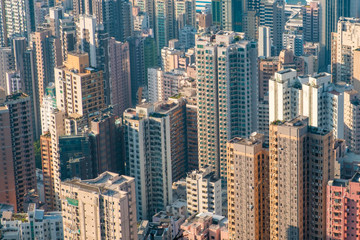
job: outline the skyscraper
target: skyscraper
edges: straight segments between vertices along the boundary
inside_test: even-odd
[[[158,53],[160,53],[161,49],[164,47],[168,46],[168,41],[176,37],[175,30],[175,23],[174,18],[175,20],[174,7],[174,3],[173,1],[163,0],[154,0],[155,18],[155,35]]]
[[[102,71],[89,66],[89,57],[87,53],[74,53],[69,54],[64,66],[55,69],[56,102],[58,109],[67,113],[68,114],[76,114],[79,116],[90,117],[89,115],[100,110],[104,107],[104,92]]]
[[[360,95],[358,91],[354,90],[344,92],[344,116],[343,114],[344,122],[344,137],[346,144],[350,151],[352,151],[357,154],[360,154],[360,117],[359,119],[360,111]]]
[[[33,48],[36,54],[37,79],[37,83],[39,100],[39,103],[41,106],[44,95],[46,86],[55,78],[54,72],[54,68],[62,65],[62,60],[60,39],[52,36],[50,30],[43,30],[32,33],[33,43]]]
[[[331,33],[337,31],[337,24],[340,17],[360,17],[358,14],[359,10],[359,4],[357,0],[320,0],[320,13],[321,17],[320,24],[320,45],[321,49],[320,53],[319,68],[324,70],[331,62],[331,48],[332,44]]]
[[[104,25],[104,30],[110,37],[114,37],[118,41],[125,41],[127,37],[131,36],[133,31],[132,8],[131,2],[127,0],[92,0],[92,14],[95,18],[98,25]]]
[[[269,0],[262,0],[260,3],[260,26],[265,26],[270,27],[270,34],[273,46],[275,47],[275,55],[278,55],[283,48],[283,35],[285,23],[284,6],[285,4],[283,0],[277,0],[273,1]]]
[[[4,176],[4,184],[1,184],[0,189],[5,195],[1,194],[1,200],[13,204],[15,211],[24,211],[23,205],[25,195],[31,190],[36,189],[35,160],[33,146],[33,135],[31,107],[30,98],[25,94],[21,92],[6,96],[6,102],[2,104],[1,111],[3,126],[5,127],[0,130],[4,132],[0,141],[9,148],[9,150],[3,149],[3,154],[1,160]],[[14,199],[14,192],[16,197]]]
[[[1,87],[5,89],[6,87],[6,73],[15,70],[15,60],[14,56],[10,47],[1,47],[0,50],[0,87]]]
[[[326,196],[326,185],[329,179],[333,178],[333,137],[331,131],[325,131],[318,128],[308,127],[308,119],[304,117],[298,117],[287,122],[277,121],[270,125],[270,148],[269,152],[270,160],[270,239],[286,239],[290,238],[299,239],[326,239],[326,208],[324,208]]]
[[[319,3],[320,2],[309,2],[311,3],[307,5],[302,7],[303,19],[303,29],[304,41],[311,42],[319,42],[320,38],[320,13],[321,9]]]
[[[354,64],[355,51],[360,45],[360,19],[352,18],[344,18],[340,17],[337,26],[337,32],[332,33],[332,40],[331,61],[331,65],[332,81],[335,82],[341,82],[341,81],[352,84],[353,82],[353,76],[354,68],[358,68]]]
[[[126,161],[127,174],[134,177],[137,185],[137,203],[138,217],[141,219],[148,219],[157,211],[163,209],[172,202],[172,182],[180,179],[184,177],[187,169],[187,153],[186,130],[186,104],[185,99],[170,99],[166,102],[160,102],[156,104],[143,103],[137,106],[136,109],[127,109],[124,113],[126,148]]]
[[[228,205],[229,231],[230,239],[269,239],[270,217],[269,210],[269,154],[267,149],[263,146],[264,142],[263,135],[254,133],[249,139],[235,138],[229,141],[228,146],[228,183],[227,187],[228,195]]]
[[[233,32],[224,32],[220,31],[215,35],[198,35],[196,43],[197,84],[198,88],[198,130],[199,152],[199,168],[207,165],[212,166],[217,175],[226,181],[227,171],[227,153],[226,142],[235,137],[249,137],[251,132],[257,130],[257,104],[258,100],[257,69],[257,44],[253,42],[241,40],[241,36]]]
[[[91,155],[93,164],[92,169],[93,167],[94,177],[106,171],[110,171],[118,173],[123,173],[125,164],[125,155],[123,147],[120,132],[116,123],[117,117],[111,113],[104,110],[104,112],[100,114],[93,119],[89,125],[89,138],[91,150]]]
[[[258,56],[261,57],[271,57],[272,53],[272,44],[271,37],[270,35],[271,31],[270,27],[262,26],[260,26],[259,29],[258,49]]]
[[[275,73],[274,77],[269,80],[269,123],[278,120],[290,120],[299,115],[309,117],[309,125],[311,126],[329,130],[334,130],[334,136],[337,138],[344,138],[344,91],[346,87],[341,86],[331,83],[331,75],[327,73],[320,73],[310,76],[296,77],[296,71],[293,69],[287,69]]]
[[[34,0],[19,0],[15,1],[9,0],[2,0],[0,4],[0,46],[8,46],[10,40],[14,37],[22,36],[27,38],[29,40],[30,33],[35,30],[34,5]]]
[[[112,37],[109,41],[109,71],[110,93],[110,102],[114,109],[114,115],[121,116],[124,110],[132,106],[131,78],[130,57],[129,42],[124,43],[117,41]]]
[[[153,36],[149,35],[147,36],[135,36],[128,39],[130,54],[131,83],[131,88],[132,104],[136,104],[141,102],[143,95],[147,98],[147,88],[148,84],[147,79],[148,68],[153,67],[158,65],[157,45]]]

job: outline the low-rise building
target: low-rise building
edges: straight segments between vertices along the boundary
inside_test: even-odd
[[[63,230],[63,223],[62,219],[61,212],[50,212],[46,213],[42,210],[36,208],[36,204],[30,204],[27,213],[19,213],[15,214],[9,211],[3,211],[0,221],[0,235],[1,239],[7,240],[11,240],[34,239],[44,239],[60,240],[64,239]]]
[[[213,214],[208,212],[206,213],[202,213],[193,216],[187,219],[181,226],[182,231],[182,236],[184,240],[199,240],[197,239],[204,240],[228,240],[229,236],[227,226],[227,219],[223,216]]]

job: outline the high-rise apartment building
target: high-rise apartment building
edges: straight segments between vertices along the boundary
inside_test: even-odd
[[[298,117],[287,122],[277,121],[270,125],[269,139],[270,147],[269,151],[270,165],[270,239],[326,239],[326,208],[322,207],[326,205],[326,184],[333,176],[333,139],[332,132],[308,126],[308,119],[305,117]]]
[[[118,41],[125,41],[128,37],[132,36],[133,30],[133,23],[132,6],[131,1],[125,0],[92,0],[92,14],[96,19],[98,25],[104,25],[104,30],[110,37],[114,37]]]
[[[59,154],[60,176],[62,181],[69,179],[75,178],[86,179],[90,179],[98,175],[93,172],[93,161],[91,154],[89,137],[84,134],[80,134],[76,135],[59,136],[59,140],[58,144],[59,148]]]
[[[360,68],[354,67],[353,68],[352,85],[356,91],[360,91]],[[359,66],[360,62],[360,48],[355,50],[354,49],[353,56],[353,66]]]
[[[59,137],[65,134],[65,112],[55,109],[50,115],[49,133],[41,136],[40,139],[41,154],[44,182],[45,202],[50,209],[55,210],[60,209],[60,176],[60,166],[59,143]]]
[[[264,99],[265,95],[268,93],[269,89],[269,81],[279,69],[279,59],[276,57],[271,57],[269,58],[260,58],[259,61],[259,81],[258,79],[259,85],[259,99]]]
[[[102,71],[89,66],[89,55],[86,53],[76,53],[74,52],[68,55],[68,58],[64,65],[55,69],[56,104],[58,109],[67,113],[68,114],[77,114],[80,116],[91,117],[88,115],[98,111],[104,107],[104,97],[103,78]]]
[[[103,84],[104,94],[104,99],[106,104],[110,104],[110,95],[109,72],[109,60],[108,56],[109,52],[108,50],[109,35],[104,29],[104,24],[98,24],[95,16],[82,15],[76,23],[77,45],[77,50],[88,53],[89,57],[89,66],[96,68],[102,71],[104,80]]]
[[[229,224],[228,226],[230,239],[269,239],[270,217],[269,206],[269,154],[264,145],[263,135],[254,133],[249,139],[235,138],[229,141],[228,146],[228,181],[227,190],[228,196],[228,214]]]
[[[11,48],[9,47],[1,47],[0,50],[0,87],[6,89],[6,73],[15,70],[15,59]]]
[[[39,108],[41,106],[45,92],[46,85],[48,87],[49,82],[55,80],[54,68],[62,65],[62,60],[60,39],[52,36],[50,30],[43,30],[32,33],[33,48],[36,54],[37,81],[39,101]]]
[[[235,137],[249,137],[251,132],[257,129],[258,86],[257,83],[258,76],[257,59],[257,43],[248,41],[241,40],[241,36],[234,32],[222,32],[222,31],[213,36],[205,34],[197,36],[196,50],[198,113],[199,167],[207,166],[212,166],[216,174],[226,181],[227,171],[227,149],[226,145],[227,141]]]
[[[353,83],[353,72],[356,67],[354,64],[354,51],[359,48],[360,44],[360,19],[352,18],[340,18],[337,25],[337,32],[332,34],[332,40],[331,63],[331,67],[333,82],[338,82],[342,81],[348,83]]]
[[[321,48],[319,64],[320,69],[326,69],[331,62],[331,57],[332,37],[332,33],[337,31],[337,25],[340,17],[360,17],[359,12],[359,2],[356,0],[320,0],[320,14],[321,18],[320,23],[320,46]]]
[[[169,99],[169,101],[155,104],[144,103],[136,107],[136,109],[128,109],[124,112],[126,148],[126,158],[127,174],[135,178],[137,189],[137,209],[139,219],[147,219],[157,211],[164,209],[172,200],[172,182],[181,179],[186,172],[187,166],[186,120],[186,103],[184,99]]]
[[[344,121],[344,137],[347,146],[349,150],[357,154],[360,154],[360,95],[358,91],[354,90],[344,92],[344,113],[343,117]]]
[[[258,17],[259,10],[260,4],[260,0],[231,0],[227,1],[213,1],[212,6],[212,11],[213,15],[218,15],[214,18],[214,22],[221,23],[222,29],[229,31],[245,32],[249,39],[257,39],[257,32],[259,24]]]
[[[110,102],[114,109],[114,114],[118,116],[122,116],[122,114],[127,108],[131,107],[132,96],[131,95],[131,80],[130,57],[129,46],[128,42],[124,43],[117,41],[112,37],[109,41],[109,71],[110,93]]]
[[[125,159],[124,150],[122,145],[121,134],[119,127],[117,123],[117,116],[107,111],[102,112],[91,121],[89,125],[89,136],[93,166],[94,176],[96,176],[106,171],[110,171],[118,173],[122,173],[124,171]]]
[[[10,40],[14,37],[23,36],[29,39],[30,33],[35,30],[34,4],[34,0],[19,0],[15,1],[9,0],[3,0],[0,4],[0,46],[7,46],[10,44]]]
[[[130,240],[137,239],[136,205],[135,184],[134,178],[109,172],[104,172],[95,179],[85,180],[73,179],[61,183],[61,201],[63,217],[64,235],[64,239],[128,239]]]
[[[179,31],[185,27],[185,26],[189,26],[196,27],[196,7],[195,0],[177,0],[175,1],[174,2],[174,10],[175,26],[175,30],[176,38],[180,39],[179,38]]]
[[[48,132],[51,119],[51,113],[57,108],[56,101],[56,94],[55,85],[52,81],[47,88],[45,90],[45,94],[43,100],[42,106],[40,107],[41,115],[41,120],[42,134],[44,134]]]
[[[79,16],[84,14],[87,15],[91,15],[93,11],[92,8],[92,0],[74,0],[72,1],[73,9],[73,14],[75,18],[75,19],[79,19]]]
[[[130,58],[131,80],[131,88],[132,104],[140,103],[144,95],[146,98],[147,94],[147,88],[148,84],[147,79],[148,68],[158,66],[158,57],[156,47],[156,43],[154,37],[149,35],[150,36],[135,36],[128,39],[129,46],[130,52]]]
[[[289,120],[295,118],[298,114],[298,103],[297,88],[295,88],[297,80],[297,74],[296,70],[292,69],[287,69],[275,73],[274,77],[269,80],[269,121],[270,123],[276,120]]]
[[[148,68],[148,93],[149,99],[148,97],[149,102],[166,101],[170,97],[178,94],[179,90],[181,86],[181,82],[185,81],[185,75],[184,71],[180,70],[174,70],[167,72],[160,69],[152,68]]]
[[[44,199],[46,204],[49,210],[50,209],[55,210],[56,208],[55,196],[53,182],[53,178],[52,176],[54,175],[51,161],[52,157],[51,148],[51,136],[48,132],[48,134],[44,134],[40,136],[40,148],[41,152],[42,168],[43,173],[44,191]]]
[[[283,34],[283,48],[292,51],[295,56],[302,56],[303,54],[303,44],[304,46],[303,34],[298,32],[290,31],[285,31]]]
[[[309,117],[309,126],[318,127],[323,129],[334,130],[334,136],[337,138],[344,138],[344,95],[343,93],[346,88],[331,83],[331,75],[327,73],[321,73],[311,76],[296,77],[296,71],[293,69],[288,69],[276,72],[274,77],[269,80],[269,121],[270,123],[277,120],[290,120],[299,115]]]
[[[39,139],[41,132],[40,104],[39,103],[39,92],[37,79],[36,68],[36,57],[35,50],[27,47],[27,42],[25,37],[18,37],[13,39],[12,44],[13,51],[15,62],[15,68],[16,72],[20,74],[21,81],[22,87],[22,91],[28,95],[31,99],[32,111],[33,126],[34,132],[34,139]]]
[[[10,114],[9,109],[4,103],[6,97],[4,89],[0,89],[1,98],[0,115],[0,122],[1,126],[0,132],[2,136],[0,141],[2,145],[0,149],[0,182],[3,182],[0,186],[0,203],[4,203],[14,205],[15,212],[17,209],[17,199],[18,195],[16,189],[15,175],[16,173],[14,169],[14,161],[12,149],[11,129]]]
[[[334,239],[354,239],[358,238],[360,232],[359,221],[359,217],[360,213],[358,205],[360,200],[360,174],[358,171],[352,178],[348,180],[340,179],[335,179],[328,182],[327,189],[327,197],[326,195],[327,202],[326,206],[327,210],[326,221],[326,231],[327,235],[326,238],[327,240]]]
[[[157,48],[159,54],[162,48],[167,46],[169,41],[170,40],[176,37],[175,30],[175,22],[174,3],[173,1],[163,0],[154,0],[155,24],[155,36]]]
[[[0,200],[14,205],[15,211],[24,211],[23,205],[25,195],[31,190],[36,190],[35,161],[33,146],[33,133],[30,97],[23,93],[19,92],[7,96],[5,102],[1,103],[2,107],[1,108],[2,134],[1,141],[3,144],[2,150],[3,154],[1,159],[2,173],[1,178],[4,184],[1,184],[0,189],[3,194],[1,194]]]
[[[271,37],[270,35],[271,31],[270,27],[264,26],[260,26],[259,29],[258,49],[258,56],[268,58],[266,57],[271,57],[272,53],[272,42]]]
[[[319,42],[320,40],[320,12],[321,10],[319,2],[313,1],[309,3],[309,4],[302,7],[303,21],[303,29],[304,41],[309,42]]]
[[[277,56],[283,48],[283,38],[282,36],[284,31],[285,21],[284,8],[285,4],[283,0],[274,0],[276,1],[268,0],[264,0],[260,2],[260,26],[265,26],[270,27],[270,34],[273,45],[275,49],[275,55]]]
[[[222,215],[222,198],[221,183],[221,179],[217,178],[212,170],[212,166],[206,166],[198,170],[195,170],[189,173],[186,178],[187,210],[191,216],[200,213],[206,212],[210,212],[217,215]]]

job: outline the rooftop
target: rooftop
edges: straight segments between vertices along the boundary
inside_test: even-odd
[[[22,92],[16,92],[18,93],[14,93],[11,95],[6,96],[6,101],[12,101],[22,99],[24,99],[28,97],[28,95]]]
[[[335,180],[330,180],[328,183],[329,186],[346,187],[348,184],[348,180],[340,179],[333,179]]]

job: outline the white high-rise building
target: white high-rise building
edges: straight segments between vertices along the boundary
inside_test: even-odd
[[[309,117],[309,126],[317,127],[321,129],[334,130],[334,137],[344,139],[344,122],[343,118],[344,114],[344,98],[343,93],[338,90],[331,82],[331,75],[327,73],[320,73],[310,77],[303,77],[299,78],[302,86],[299,92],[299,101],[298,99],[299,110],[298,115]]]
[[[34,27],[35,22],[31,18],[35,14],[30,10],[35,6],[31,6],[31,3],[34,4],[32,1],[26,0],[2,0],[0,3],[0,46],[8,46],[9,40],[16,36],[21,36],[26,37],[29,41],[29,36]]]
[[[126,127],[126,134],[127,141],[126,145],[127,149],[127,162],[129,171],[127,174],[135,178],[136,186],[136,196],[138,219],[148,219],[158,211],[162,210],[172,202],[172,179],[171,162],[170,129],[170,120],[169,116],[156,115],[154,105],[145,103],[136,107],[136,109],[127,109],[124,113],[124,119]],[[154,167],[149,168],[150,165]]]
[[[195,170],[189,173],[186,178],[187,209],[190,215],[193,215],[197,213],[210,212],[217,215],[222,215],[222,198],[221,183],[221,179],[217,178],[212,170],[212,166],[206,166],[199,170]]]
[[[122,239],[137,240],[136,200],[135,187],[135,183],[134,178],[109,172],[104,172],[96,178],[88,180],[73,179],[61,183],[61,198],[64,227],[64,235],[65,239]]]
[[[340,18],[337,25],[337,32],[332,34],[331,66],[333,78],[333,82],[338,82],[342,81],[348,83],[352,83],[352,77],[353,69],[358,66],[354,66],[354,50],[358,49],[360,45],[360,18]]]
[[[347,146],[350,150],[357,154],[360,154],[360,96],[359,91],[354,90],[344,92],[344,110],[345,116],[344,114],[345,128],[345,138]]]
[[[77,23],[77,41],[78,47],[81,51],[86,52],[88,52],[90,60],[90,66],[95,67],[97,67],[97,60],[96,53],[97,55],[96,45],[97,47],[96,40],[96,17],[92,16],[83,15],[79,17],[79,21]]]
[[[166,101],[170,97],[178,94],[180,87],[184,84],[185,80],[185,72],[182,70],[173,70],[169,72],[166,72],[160,69],[154,68],[148,68],[148,93],[149,97],[148,101],[152,103],[159,101]]]
[[[346,87],[331,83],[331,75],[327,73],[320,73],[312,76],[296,77],[296,71],[292,69],[288,69],[277,72],[273,78],[269,80],[269,122],[271,123],[278,120],[283,121],[288,121],[300,115],[308,117],[309,125],[310,126],[328,130],[334,130],[334,136],[337,138],[344,138],[344,91]]]
[[[11,48],[9,47],[1,47],[0,50],[0,87],[6,89],[6,73],[10,71],[14,71],[15,69],[15,59]]]
[[[138,219],[148,219],[157,212],[165,209],[168,205],[172,203],[172,183],[185,177],[188,168],[187,159],[186,122],[186,100],[182,98],[172,98],[165,102],[159,102],[155,104],[145,103],[139,105],[134,109],[129,108],[124,113],[123,117],[125,128],[126,154],[127,174],[135,178],[136,186],[136,199],[137,203]]]
[[[260,26],[259,29],[258,49],[258,56],[261,57],[271,57],[271,50],[272,46],[271,37],[270,35],[271,31],[270,27],[264,26]]]
[[[274,77],[269,80],[269,122],[271,123],[274,121],[278,120],[282,121],[292,119],[296,117],[298,112],[298,92],[296,88],[294,88],[295,83],[297,83],[297,74],[296,70],[292,69],[287,69],[275,73]]]
[[[243,34],[227,31],[222,31],[214,35],[206,34],[198,35],[196,42],[196,54],[198,101],[198,130],[199,152],[199,167],[211,166],[217,175],[226,181],[227,171],[227,149],[226,145],[227,141],[235,137],[248,137],[253,132],[257,130],[258,124],[257,116],[258,106],[258,73],[257,54],[258,56],[257,43],[243,40]]]
[[[44,95],[42,106],[40,107],[41,115],[41,120],[42,134],[44,134],[49,131],[49,127],[51,123],[51,115],[53,111],[57,108],[56,103],[55,88],[55,84],[51,82],[45,91],[45,97]]]
[[[284,10],[285,2],[282,0],[262,0],[260,3],[259,16],[260,14],[260,26],[265,26],[270,27],[270,32],[272,43],[275,48],[275,55],[277,56],[283,48],[283,35],[285,24],[285,17]]]

